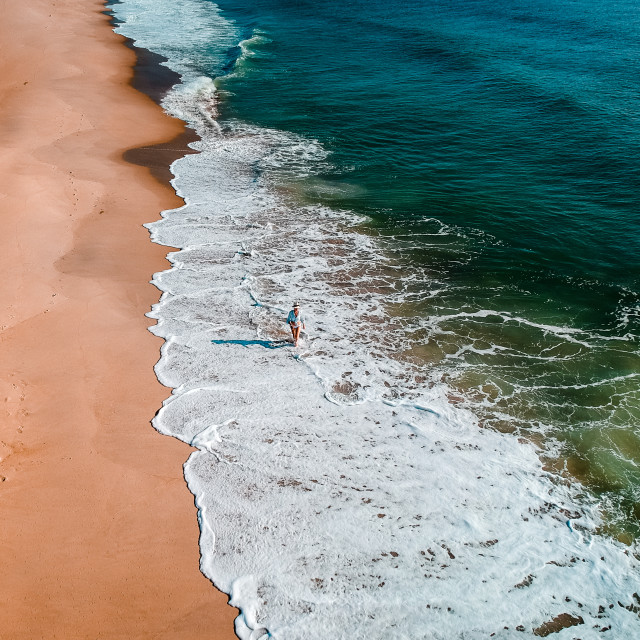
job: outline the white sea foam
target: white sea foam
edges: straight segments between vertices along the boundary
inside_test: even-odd
[[[253,67],[251,63],[253,58],[264,57],[269,54],[264,53],[263,45],[270,43],[271,41],[263,31],[254,29],[251,37],[239,42],[238,46],[241,52],[235,61],[232,74],[228,75],[239,76],[246,76],[252,71]]]
[[[178,2],[151,0],[125,0],[110,7],[117,19],[124,23],[116,27],[115,31],[136,41],[137,46],[159,53],[169,59],[167,66],[185,76],[200,76],[220,72],[227,60],[227,51],[238,43],[238,33],[234,24],[220,15],[217,5],[211,2],[199,0],[182,0]],[[185,47],[185,37],[189,39]]]
[[[555,638],[604,637],[598,631],[609,626],[611,637],[632,637],[638,625],[638,562],[627,548],[597,534],[600,518],[596,501],[579,485],[570,485],[544,471],[533,444],[481,427],[473,413],[449,403],[450,389],[427,369],[418,384],[415,370],[396,357],[408,340],[406,327],[388,312],[388,302],[410,299],[401,268],[376,238],[357,233],[351,213],[302,204],[272,187],[285,176],[310,175],[329,158],[317,141],[237,123],[215,123],[215,92],[182,52],[176,66],[186,79],[166,100],[167,108],[182,114],[203,138],[194,145],[200,152],[174,162],[174,187],[187,203],[149,226],[153,241],[181,249],[169,255],[173,267],[153,278],[163,295],[149,315],[158,320],[152,331],[166,339],[156,371],[160,380],[174,390],[154,421],[155,427],[197,447],[184,469],[199,510],[203,572],[242,610],[235,627],[242,640],[268,636],[285,640],[316,638],[383,639],[521,638],[560,614],[570,614],[581,626],[559,632]],[[294,299],[300,299],[308,316],[308,332],[298,350],[289,345],[284,317]],[[157,43],[140,20],[141,44],[172,58],[171,44]],[[540,332],[581,342],[570,328],[539,324]],[[430,324],[433,331],[445,331],[441,317]],[[198,2],[180,4],[185,13]]]

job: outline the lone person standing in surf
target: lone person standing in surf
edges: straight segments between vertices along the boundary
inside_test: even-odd
[[[299,336],[301,329],[306,329],[305,320],[300,311],[300,306],[298,302],[293,303],[293,309],[288,313],[287,321],[291,329],[293,338],[294,346],[298,345]]]

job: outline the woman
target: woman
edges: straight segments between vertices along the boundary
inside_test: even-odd
[[[289,313],[287,319],[292,332],[294,346],[298,345],[299,336],[301,329],[306,329],[304,318],[300,312],[300,306],[298,302],[293,303],[293,309]]]

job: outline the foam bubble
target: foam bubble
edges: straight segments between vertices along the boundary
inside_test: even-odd
[[[186,78],[194,76],[206,76],[213,77],[221,72],[229,57],[229,50],[235,46],[238,40],[238,31],[233,23],[222,16],[216,4],[197,0],[183,0],[179,3],[150,0],[127,0],[111,6],[112,11],[122,23],[113,30],[136,41],[137,46],[159,53],[169,59],[166,65]]]

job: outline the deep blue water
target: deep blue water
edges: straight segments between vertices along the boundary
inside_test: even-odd
[[[331,149],[334,171],[323,176],[338,192],[328,191],[331,201],[369,213],[379,224],[398,224],[411,231],[424,216],[487,233],[505,244],[484,249],[482,260],[473,267],[510,279],[544,279],[542,286],[565,298],[567,277],[596,284],[614,307],[620,286],[638,289],[638,208],[640,187],[637,78],[640,47],[637,6],[630,2],[449,2],[429,0],[404,2],[218,2],[225,16],[234,19],[249,39],[255,30],[265,38],[249,43],[251,57],[243,71],[220,85],[234,94],[225,104],[224,115],[313,136]],[[608,311],[598,299],[592,311],[598,320]],[[306,187],[313,198],[327,191],[310,185]]]

